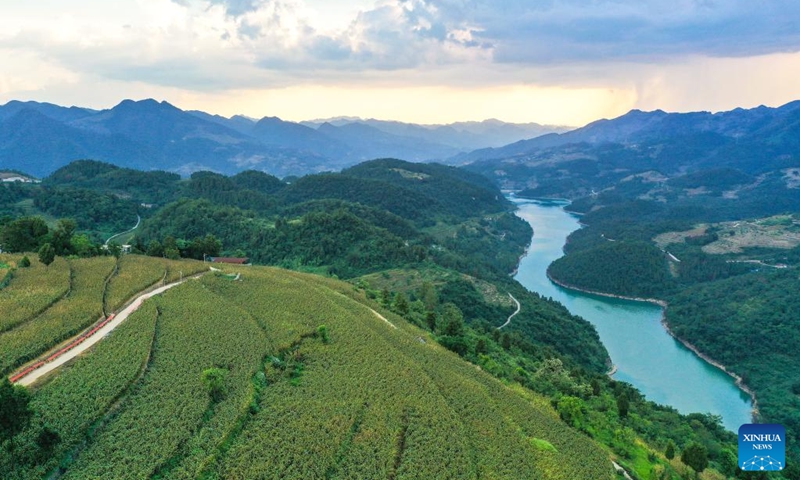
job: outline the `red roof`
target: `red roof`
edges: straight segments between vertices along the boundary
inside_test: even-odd
[[[224,257],[209,257],[209,261],[216,263],[240,264],[244,264],[248,263],[248,258]]]

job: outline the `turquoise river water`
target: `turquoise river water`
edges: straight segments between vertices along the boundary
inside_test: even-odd
[[[722,416],[724,427],[736,432],[742,423],[750,423],[752,406],[749,396],[737,388],[731,377],[701,359],[668,334],[661,324],[662,308],[652,304],[591,295],[559,287],[546,278],[546,269],[551,262],[563,255],[563,246],[569,234],[580,227],[578,218],[564,210],[565,203],[523,200],[511,198],[518,206],[517,215],[531,224],[534,234],[528,253],[522,258],[515,278],[528,289],[562,303],[573,313],[586,319],[595,326],[617,369],[613,378],[634,384],[649,400],[674,407],[682,413],[703,412]]]

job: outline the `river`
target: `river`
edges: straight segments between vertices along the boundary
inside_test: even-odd
[[[521,261],[515,278],[528,289],[562,303],[573,313],[586,319],[595,326],[617,369],[613,378],[634,384],[649,400],[674,407],[682,413],[703,412],[722,416],[724,427],[736,432],[741,424],[750,423],[752,406],[749,396],[736,387],[732,378],[720,370],[708,364],[669,335],[660,323],[662,312],[660,307],[648,303],[622,300],[582,293],[557,286],[547,278],[546,271],[549,264],[564,254],[562,249],[568,235],[580,227],[578,217],[564,211],[565,203],[523,200],[511,198],[518,206],[517,215],[531,224],[534,234],[528,253]]]

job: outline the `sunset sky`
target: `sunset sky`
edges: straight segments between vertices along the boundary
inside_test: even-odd
[[[726,110],[737,107],[776,106],[800,98],[800,6],[796,0],[384,0],[76,0],[6,1],[0,4],[0,104],[16,98],[107,109],[125,98],[166,100],[183,109],[198,109],[223,115],[276,116],[294,121],[344,115],[427,123],[495,118],[516,122],[533,122],[579,126],[598,118],[618,116],[633,108],[675,111]]]

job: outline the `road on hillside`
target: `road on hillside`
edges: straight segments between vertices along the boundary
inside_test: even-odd
[[[137,297],[126,307],[116,315],[113,319],[77,345],[51,361],[47,362],[25,374],[14,382],[19,385],[28,386],[34,383],[42,377],[60,367],[92,347],[120,325],[148,299],[162,293],[183,283],[189,279],[184,279],[141,294]],[[79,335],[61,345],[69,345],[81,336]],[[49,358],[51,352],[39,358]],[[189,278],[198,278],[198,275]]]
[[[521,305],[515,297],[509,293],[509,297],[516,303],[517,307],[516,311],[510,315],[504,324],[496,328],[499,330],[509,325],[513,317],[519,313],[521,309]]]
[[[105,241],[105,245],[107,246],[111,240],[112,240],[117,237],[130,233],[136,230],[139,226],[141,222],[141,217],[137,213],[137,221],[135,225],[132,229],[116,234],[110,237]]]

